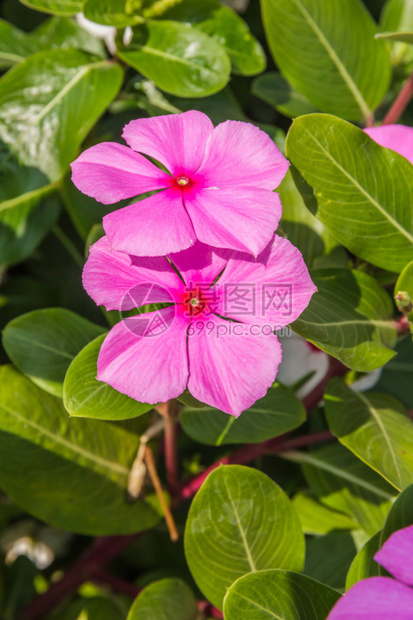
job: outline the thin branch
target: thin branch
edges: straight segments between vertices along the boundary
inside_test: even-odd
[[[396,99],[382,122],[382,125],[386,125],[395,123],[399,120],[405,109],[409,103],[413,95],[413,72],[405,83]]]
[[[166,476],[169,490],[171,495],[174,496],[179,486],[179,480],[178,473],[179,469],[178,465],[177,434],[177,413],[176,400],[171,400],[158,406],[157,410],[163,417],[165,421],[165,429],[164,444],[166,471]]]
[[[145,459],[148,471],[149,474],[163,512],[170,536],[171,542],[176,542],[179,538],[179,536],[173,516],[166,502],[156,468],[151,448],[146,445]]]

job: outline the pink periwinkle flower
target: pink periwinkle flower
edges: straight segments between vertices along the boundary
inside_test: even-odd
[[[406,158],[409,162],[413,164],[413,128],[398,124],[391,124],[363,129],[373,140],[382,146],[393,150]]]
[[[136,400],[153,404],[177,397],[187,388],[196,399],[233,415],[237,416],[264,395],[275,379],[282,355],[280,343],[273,331],[294,321],[307,306],[316,288],[311,279],[300,252],[286,239],[274,235],[271,241],[257,259],[243,253],[212,248],[199,242],[182,252],[165,257],[138,257],[114,250],[106,236],[92,246],[83,274],[83,286],[98,305],[103,305],[109,310],[129,311],[146,303],[169,302],[168,306],[158,310],[125,318],[112,328],[104,341],[99,354],[97,378]]]
[[[279,197],[274,191],[286,174],[289,164],[267,134],[252,124],[236,121],[225,121],[215,128],[207,116],[197,110],[179,114],[134,120],[124,127],[123,136],[129,146],[108,142],[95,145],[83,152],[72,165],[72,180],[79,190],[105,204],[110,204],[155,190],[163,190],[141,201],[111,213],[103,218],[103,226],[107,236],[116,250],[139,256],[158,256],[180,251],[192,246],[197,240],[218,248],[228,248],[257,255],[266,247],[278,225],[282,209]],[[151,157],[161,163],[168,172],[162,170],[143,155]]]
[[[380,550],[375,554],[374,559],[396,578],[386,577],[372,577],[358,582],[338,601],[330,613],[327,620],[413,620],[413,589],[408,586],[413,586],[413,525],[393,533]]]

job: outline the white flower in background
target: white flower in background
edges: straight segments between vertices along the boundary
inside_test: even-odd
[[[109,52],[113,55],[116,53],[116,45],[115,41],[116,33],[116,28],[112,26],[108,26],[96,23],[89,20],[85,17],[83,13],[79,13],[75,15],[78,25],[95,38],[104,41]]]
[[[6,564],[10,565],[20,556],[26,556],[41,570],[45,569],[52,563],[56,556],[61,556],[65,553],[68,542],[72,538],[72,534],[51,526],[41,524],[29,519],[25,519],[12,525],[5,529],[0,538],[0,551],[5,554],[5,560]]]
[[[313,345],[297,334],[290,332],[290,336],[281,339],[283,354],[282,362],[279,368],[277,378],[280,382],[288,386],[293,386],[301,381],[307,376],[311,375],[296,392],[297,396],[302,399],[312,391],[326,375],[328,368],[328,355]],[[351,388],[357,391],[365,391],[370,389],[375,385],[379,378],[383,368],[378,369],[366,374],[351,384]]]

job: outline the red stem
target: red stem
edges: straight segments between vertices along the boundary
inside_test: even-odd
[[[403,113],[405,109],[409,103],[413,95],[413,72],[405,83],[396,99],[382,122],[382,125],[386,125],[396,123],[399,119]]]
[[[179,486],[179,478],[178,474],[179,470],[179,465],[177,443],[177,405],[176,400],[171,400],[156,407],[157,411],[164,417],[165,424],[164,437],[164,446],[165,458],[166,476],[168,484],[168,489],[172,497],[175,495]]]

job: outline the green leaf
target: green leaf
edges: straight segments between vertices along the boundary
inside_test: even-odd
[[[66,309],[59,308],[37,310],[19,316],[10,322],[3,331],[3,345],[10,359],[19,370],[43,389],[56,396],[63,397],[63,381],[67,370],[72,360],[84,346],[103,332],[103,328]]]
[[[185,552],[189,568],[198,586],[208,600],[221,609],[226,589],[239,577],[249,572],[269,568],[285,568],[297,571],[302,570],[304,558],[304,539],[298,519],[288,498],[280,488],[264,474],[254,469],[233,465],[218,467],[209,475],[192,502],[185,529]]]
[[[327,617],[328,613],[340,597],[339,593],[331,588],[306,576],[283,570],[265,570],[248,574],[238,579],[229,589],[224,602],[224,614],[226,620],[240,620],[246,618],[250,620],[304,620],[320,620]]]
[[[398,271],[413,259],[413,233],[411,221],[413,209],[413,167],[404,157],[379,145],[360,129],[349,123],[328,115],[313,114],[295,119],[287,137],[287,155],[304,179],[314,189],[313,204],[308,206],[316,209],[316,215],[340,242],[356,255],[384,269]]]
[[[246,22],[232,10],[216,0],[198,0],[194,4],[193,0],[182,0],[163,15],[163,19],[189,23],[214,39],[223,47],[231,60],[233,73],[248,76],[263,72],[266,66],[266,58],[260,43],[252,35]]]
[[[127,3],[123,0],[86,0],[83,10],[86,18],[93,22],[105,25],[114,26],[117,28],[122,28],[135,25],[140,24],[144,21],[141,15],[131,12],[127,12]]]
[[[328,385],[325,393],[326,413],[328,423],[331,430],[339,439],[341,443],[354,452],[357,456],[380,474],[399,490],[404,488],[413,482],[413,422],[407,415],[406,410],[398,400],[386,394],[372,393],[365,394],[353,392],[342,379],[332,379]]]
[[[296,332],[342,362],[348,367],[358,371],[367,372],[380,367],[396,354],[389,348],[395,346],[397,336],[392,320],[393,306],[389,296],[372,277],[359,271],[325,269],[312,272],[312,278],[319,291],[313,296],[308,307],[291,326]]]
[[[413,44],[413,7],[412,0],[388,0],[385,5],[380,18],[380,27],[383,32],[376,34],[376,38],[380,38],[387,39],[391,46],[391,57],[392,63],[396,65],[401,63],[408,64],[413,60],[413,49],[409,44]]]
[[[185,408],[180,417],[184,431],[195,440],[208,445],[219,445],[239,443],[258,443],[278,436],[303,424],[306,417],[305,409],[300,400],[286,387],[278,383],[269,389],[266,396],[258,401],[238,418],[231,416],[211,407],[206,406],[202,409],[198,408]]]
[[[83,5],[83,0],[20,0],[24,5],[35,10],[56,15],[66,16],[70,16],[82,11]]]
[[[302,463],[303,472],[312,490],[321,502],[332,509],[337,510],[354,520],[370,535],[375,534],[383,525],[396,493],[394,489],[372,470],[367,467],[347,449],[335,443],[309,453],[285,453],[286,457]]]
[[[119,58],[148,78],[154,81],[158,87],[168,93],[182,97],[203,97],[214,93],[222,89],[228,83],[230,71],[230,60],[221,46],[215,41],[202,32],[194,28],[189,28],[184,24],[166,20],[159,22],[150,22],[142,26],[133,29],[133,38],[131,44],[127,47],[119,49],[118,54]]]
[[[73,19],[57,16],[46,20],[30,34],[30,40],[42,49],[70,48],[74,49],[78,49],[104,58],[106,56],[104,43],[87,32]]]
[[[360,580],[374,576],[378,576],[382,574],[382,570],[379,564],[374,561],[374,556],[381,546],[381,531],[379,531],[368,541],[366,543],[355,557],[348,571],[346,582],[346,590],[347,590]]]
[[[195,598],[191,590],[183,580],[170,578],[156,581],[146,587],[133,603],[126,620],[197,620],[198,616],[198,611]]]
[[[343,590],[346,580],[346,576],[351,564],[357,553],[355,542],[350,532],[332,532],[324,536],[311,538],[307,541],[306,550],[306,560],[304,570],[304,574],[316,580],[333,588]]]
[[[84,347],[69,366],[63,386],[63,396],[65,408],[71,416],[93,418],[105,420],[122,420],[137,417],[152,409],[154,405],[139,402],[117,391],[110,386],[96,379],[98,354],[106,334],[95,339]]]
[[[293,118],[306,114],[317,112],[317,108],[310,103],[306,97],[292,87],[286,79],[280,73],[272,72],[268,72],[263,75],[255,79],[252,85],[252,93],[256,96],[261,99],[284,115]]]
[[[379,33],[375,35],[375,39],[386,39],[392,41],[408,43],[409,44],[413,44],[413,32],[382,32],[384,33]]]
[[[374,387],[375,391],[386,392],[396,397],[408,408],[413,408],[413,343],[410,336],[406,336],[399,341],[396,346],[397,355],[384,366],[379,379]]]
[[[347,579],[346,588],[348,589],[357,582],[368,577],[375,576],[384,576],[388,575],[387,571],[376,562],[374,561],[373,557],[377,551],[381,548],[385,541],[396,531],[409,526],[413,524],[413,485],[409,485],[398,497],[391,508],[388,515],[383,529],[368,541],[356,557],[350,569]]]
[[[360,0],[293,0],[261,0],[264,26],[268,43],[277,65],[288,81],[318,109],[351,120],[358,120],[369,117],[386,93],[390,80],[390,64],[388,51],[384,43],[374,39],[377,27]]]
[[[9,145],[13,152],[18,154],[19,160],[28,170],[22,169],[21,176],[26,178],[15,192],[11,186],[7,196],[1,196],[3,202],[0,209],[4,209],[26,199],[28,192],[43,191],[47,183],[59,180],[75,157],[82,141],[119,90],[122,80],[122,69],[112,61],[94,62],[90,56],[77,50],[58,50],[38,52],[11,70],[0,81],[0,140]],[[4,157],[0,170],[5,176],[10,158]]]
[[[303,200],[298,190],[295,185],[290,171],[289,170],[280,185],[277,189],[283,206],[283,212],[280,224],[281,229],[285,233],[292,244],[299,248],[307,265],[311,268],[320,259],[328,260],[327,256],[335,249],[341,249],[344,254],[346,254],[345,250],[339,245],[321,222],[307,209]],[[347,255],[343,258],[347,262]]]
[[[40,194],[31,198],[24,200],[19,204],[2,212],[0,206],[0,268],[18,263],[26,259],[50,231],[57,219],[60,211],[60,204],[55,195],[49,196],[42,199]],[[4,176],[0,173],[0,179]]]
[[[27,34],[6,21],[0,19],[0,69],[8,68],[14,64],[22,62],[26,57],[38,51],[38,49]]]
[[[11,367],[1,366],[0,371],[2,390],[0,405],[0,485],[15,503],[34,516],[60,528],[79,533],[93,536],[129,534],[142,531],[154,526],[159,521],[160,513],[156,499],[151,495],[130,505],[126,500],[126,490],[129,471],[139,446],[139,438],[135,433],[112,423],[90,420],[70,420],[64,409],[61,400],[46,393]]]
[[[358,525],[356,520],[343,513],[327,507],[306,492],[298,492],[292,500],[293,507],[296,511],[305,534],[319,535],[326,534],[335,530],[342,530],[355,529]]]
[[[85,241],[93,226],[101,223],[103,217],[117,208],[120,205],[104,205],[80,192],[75,186],[71,180],[71,175],[69,174],[64,177],[60,190],[62,200],[73,224],[81,237],[82,237]]]
[[[412,335],[413,333],[413,261],[408,263],[402,271],[396,283],[394,290],[394,297],[399,310],[404,314],[406,314],[410,324]]]

